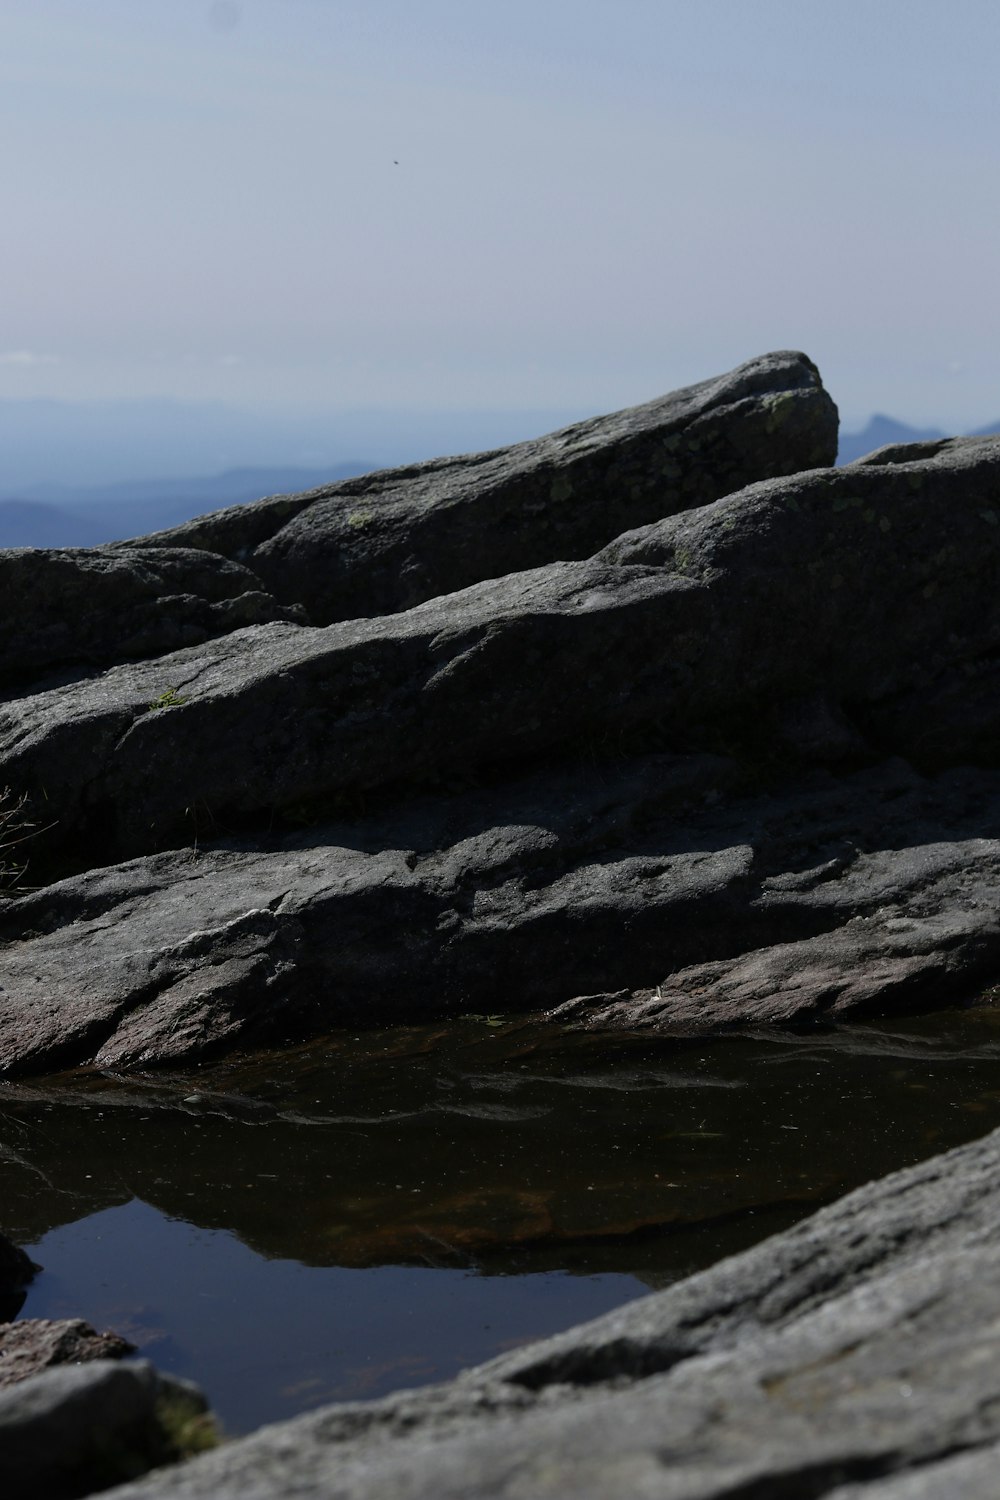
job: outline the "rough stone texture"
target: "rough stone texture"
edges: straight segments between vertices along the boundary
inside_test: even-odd
[[[589,561],[560,563],[486,582],[396,615],[315,628],[269,624],[9,703],[0,714],[0,779],[34,795],[58,821],[61,842],[79,841],[76,857],[90,864],[229,828],[370,793],[443,777],[495,774],[511,764],[656,738],[668,749],[721,747],[831,761],[881,748],[933,765],[969,758],[995,760],[1000,726],[998,675],[1000,566],[1000,440],[951,443],[927,461],[823,470],[758,484],[721,501],[626,534]],[[156,712],[149,706],[171,688],[184,702]]]
[[[652,1500],[801,1500],[913,1500],[919,1496],[994,1500],[1000,1427],[1000,1187],[1000,1135],[996,1134],[862,1189],[749,1252],[603,1318],[465,1373],[449,1384],[364,1405],[338,1406],[268,1429],[175,1471],[120,1489],[120,1500],[161,1497],[323,1500],[495,1496],[592,1500],[641,1495]]]
[[[970,997],[1000,974],[1000,772],[955,771],[923,777],[898,760],[846,776],[816,770],[779,793],[722,797],[735,767],[719,758],[653,756],[570,775],[553,771],[497,788],[417,801],[405,808],[251,847],[241,844],[168,852],[77,876],[0,907],[0,1072],[24,1074],[91,1061],[108,1068],[187,1063],[226,1049],[324,1032],[337,1025],[386,1023],[465,1011],[514,1011],[568,1002],[557,1015],[568,1023],[659,1027],[682,1032],[854,1010],[897,1009]]]
[[[84,665],[93,667],[172,651],[248,625],[299,618],[296,611],[277,604],[247,568],[196,549],[135,548],[126,554],[109,549],[0,549],[0,686],[27,682],[57,668]]]
[[[0,1392],[0,1492],[6,1500],[66,1500],[88,1494],[143,1473],[157,1465],[171,1462],[177,1455],[176,1438],[205,1419],[206,1402],[194,1386],[157,1373],[147,1362],[121,1363],[100,1358],[87,1364],[44,1371]]]
[[[393,612],[491,577],[567,558],[585,558],[625,530],[716,499],[753,481],[835,462],[838,416],[814,365],[800,353],[782,352],[752,360],[726,375],[686,388],[639,407],[576,424],[568,429],[502,450],[379,472],[297,496],[280,496],[225,510],[123,547],[160,545],[204,548],[246,564],[277,599],[306,605],[313,623]]]
[[[46,1369],[65,1364],[78,1364],[99,1359],[118,1359],[134,1351],[134,1346],[113,1332],[98,1332],[82,1319],[51,1320],[45,1319],[28,1319],[0,1326],[0,1387],[11,1385],[37,1374]]]

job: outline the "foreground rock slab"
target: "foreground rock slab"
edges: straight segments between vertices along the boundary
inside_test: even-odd
[[[121,554],[151,546],[203,548],[251,568],[267,591],[285,603],[303,604],[314,624],[398,611],[481,580],[567,558],[586,558],[623,531],[719,498],[751,482],[835,462],[838,415],[813,363],[797,352],[779,352],[754,359],[725,374],[642,405],[494,452],[439,460],[364,476],[297,496],[280,496],[218,512],[166,532],[120,545]]]
[[[466,1373],[449,1384],[373,1403],[334,1407],[263,1431],[185,1466],[118,1489],[121,1500],[236,1500],[304,1500],[496,1496],[593,1500],[640,1495],[653,1500],[705,1500],[781,1496],[831,1500],[994,1500],[1000,1436],[1000,1132],[863,1189],[753,1250],[589,1324]]]

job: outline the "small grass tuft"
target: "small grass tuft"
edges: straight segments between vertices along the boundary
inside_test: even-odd
[[[162,710],[179,706],[189,700],[181,695],[176,687],[170,687],[148,704],[148,710]]]
[[[194,1397],[188,1397],[182,1392],[169,1391],[160,1398],[156,1411],[157,1421],[172,1461],[182,1461],[219,1446],[221,1437],[214,1418]]]

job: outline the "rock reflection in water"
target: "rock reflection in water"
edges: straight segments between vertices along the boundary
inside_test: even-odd
[[[530,1019],[496,1025],[485,1019],[359,1036],[345,1033],[285,1054],[230,1060],[194,1075],[117,1078],[82,1074],[0,1088],[0,1192],[6,1233],[23,1244],[106,1209],[140,1200],[174,1221],[234,1234],[261,1257],[315,1267],[368,1268],[391,1265],[506,1275],[543,1272],[624,1273],[611,1301],[675,1278],[759,1238],[855,1185],[979,1134],[999,1122],[1000,1013],[986,1007],[895,1023],[686,1043],[643,1037],[568,1034]],[[431,1374],[421,1375],[405,1350],[395,1384],[441,1376],[430,1350]],[[498,1347],[504,1331],[497,1330],[462,1357],[484,1358]],[[567,1323],[592,1311],[585,1296],[581,1307],[566,1306]],[[189,1252],[196,1278],[197,1242]],[[154,1248],[148,1274],[158,1276]]]

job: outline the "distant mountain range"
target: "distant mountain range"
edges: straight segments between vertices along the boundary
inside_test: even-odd
[[[954,435],[937,428],[914,428],[884,414],[874,414],[861,432],[841,434],[838,452],[838,464],[849,463],[885,445],[931,441]],[[975,430],[968,436],[982,436],[1000,433],[1000,421]]]
[[[33,482],[20,488],[18,493],[0,499],[0,547],[84,547],[167,529],[201,514],[271,494],[300,492],[386,466],[385,456],[373,461],[355,460],[318,467],[287,465],[230,468],[210,476],[169,479],[121,480],[101,485]],[[887,444],[929,441],[948,435],[941,429],[912,427],[886,415],[875,414],[861,432],[841,434],[838,463],[846,463]],[[972,435],[1000,434],[1000,421],[976,430]],[[439,451],[458,451],[464,444],[443,442]]]
[[[290,467],[238,468],[209,477],[123,482],[78,488],[62,484],[30,486],[20,498],[0,499],[0,547],[48,547],[89,546],[163,530],[208,512],[273,494],[307,490],[370,471],[375,464],[359,461],[331,465],[321,469]]]
[[[408,410],[366,409],[306,412],[250,411],[215,402],[142,399],[73,401],[0,398],[0,547],[91,545],[163,529],[212,510],[275,493],[300,491],[360,473],[441,455],[498,448],[557,429],[591,413],[571,410]],[[136,475],[196,476],[139,480]]]

